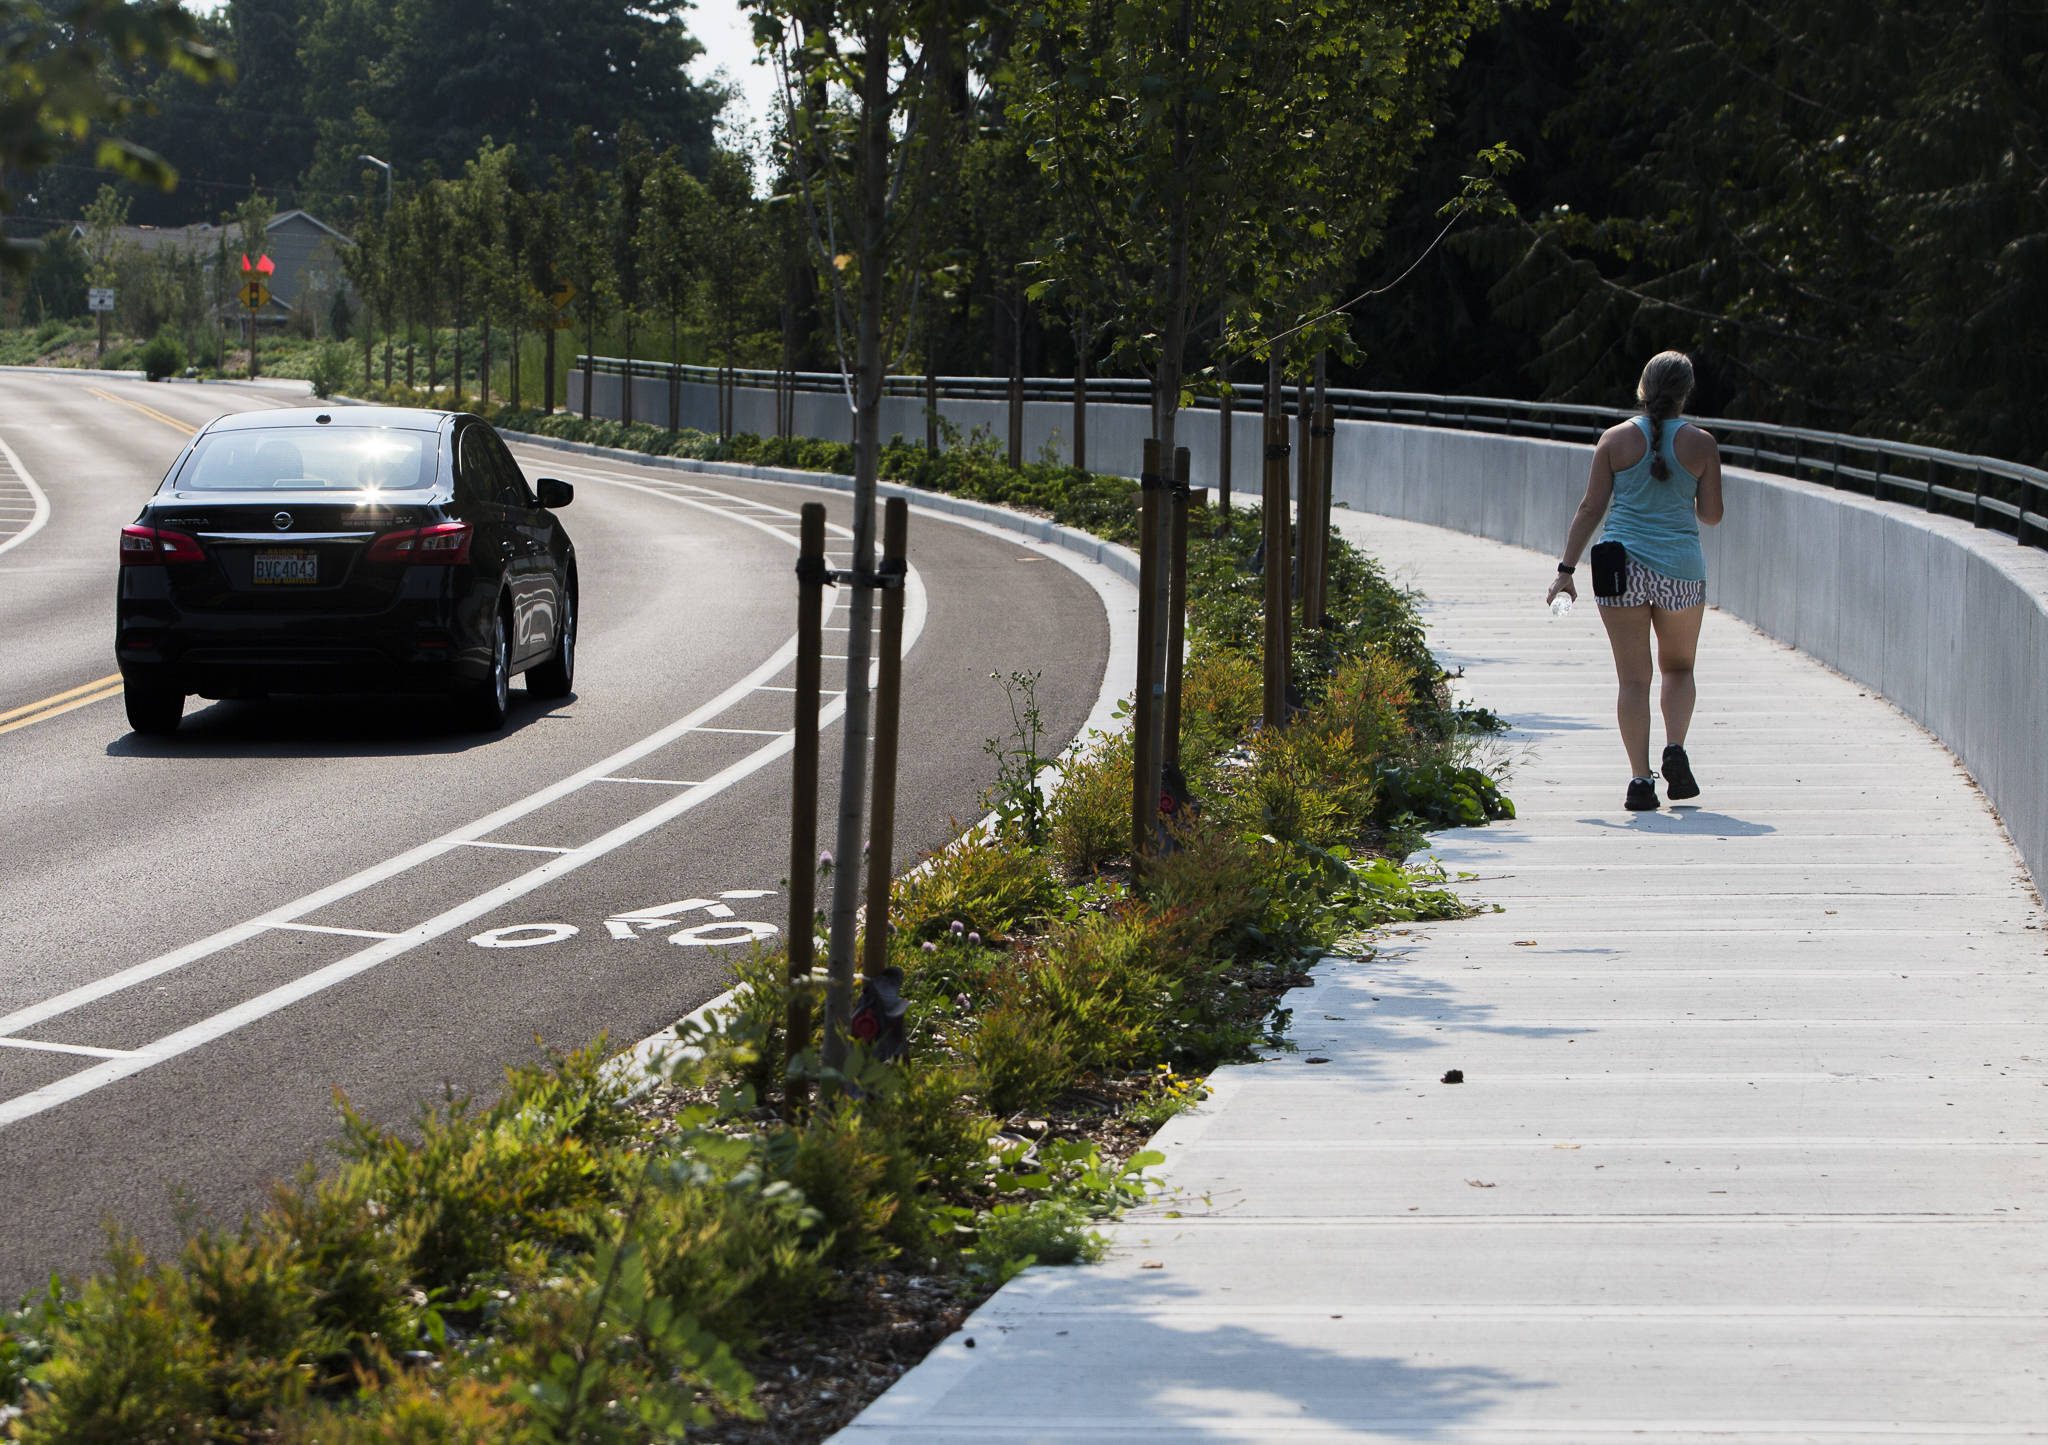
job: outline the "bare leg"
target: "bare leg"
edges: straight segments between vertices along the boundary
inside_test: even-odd
[[[1658,607],[1650,608],[1657,646],[1657,670],[1662,676],[1661,705],[1667,745],[1684,745],[1696,702],[1694,669],[1698,640],[1705,610],[1702,606],[1673,611]]]
[[[1608,633],[1618,676],[1617,720],[1634,778],[1652,776],[1649,761],[1649,694],[1653,671],[1650,643],[1652,609],[1647,605],[1626,607],[1598,606],[1598,611]]]

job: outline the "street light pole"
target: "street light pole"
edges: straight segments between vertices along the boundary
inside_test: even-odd
[[[392,200],[392,172],[393,168],[391,164],[367,153],[361,153],[356,158],[360,161],[368,162],[382,169],[385,175],[386,183],[386,209],[388,214]]]

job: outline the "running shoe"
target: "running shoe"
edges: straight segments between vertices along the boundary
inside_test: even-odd
[[[1685,748],[1677,743],[1665,747],[1662,754],[1661,769],[1669,799],[1675,801],[1698,797],[1701,790],[1690,767]]]
[[[1656,790],[1656,779],[1647,777],[1632,778],[1628,786],[1625,804],[1627,809],[1633,811],[1656,810],[1660,805]]]

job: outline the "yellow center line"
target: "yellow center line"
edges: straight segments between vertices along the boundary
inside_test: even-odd
[[[121,682],[121,675],[116,673],[49,696],[41,700],[0,713],[0,723],[8,722],[31,713],[40,711],[88,692],[98,691]]]
[[[198,427],[181,421],[145,404],[127,399],[95,387],[86,387],[86,391],[92,395],[130,408],[171,427],[188,436],[196,433]]]
[[[82,694],[76,689],[0,716],[12,720],[0,721],[0,736],[5,734],[121,694],[123,687],[118,674],[88,686],[97,690],[86,691]]]

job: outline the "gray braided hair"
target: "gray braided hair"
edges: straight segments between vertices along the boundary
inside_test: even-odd
[[[1671,472],[1661,452],[1661,435],[1663,424],[1681,412],[1694,386],[1694,369],[1689,357],[1681,352],[1667,350],[1656,355],[1646,365],[1639,382],[1637,397],[1645,414],[1652,422],[1650,445],[1652,460],[1651,473],[1659,481],[1668,480]]]

